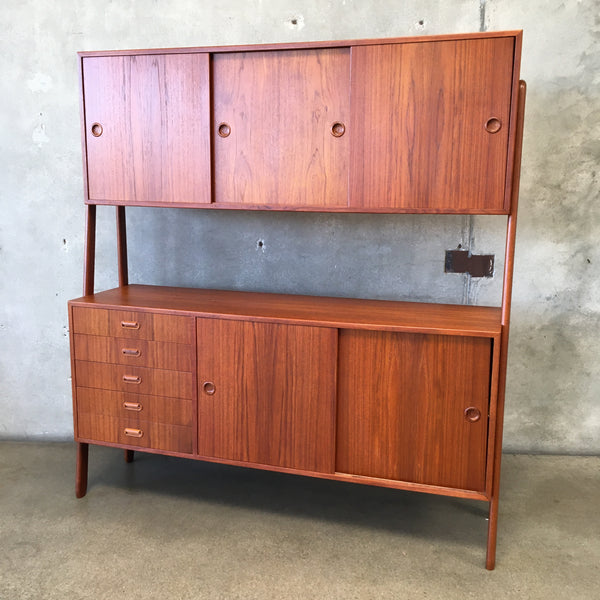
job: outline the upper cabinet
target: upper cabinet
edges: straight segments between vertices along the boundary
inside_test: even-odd
[[[509,130],[513,74],[514,37],[359,46],[352,48],[352,142],[350,168],[350,208],[371,210],[386,209],[422,212],[503,212],[505,208]]]
[[[507,214],[510,210],[515,105],[520,49],[519,32],[368,41],[272,46],[81,53],[88,203],[324,211]]]
[[[204,53],[191,54],[146,54],[122,56],[83,56],[84,123],[86,146],[88,197],[91,203],[200,205],[211,201],[210,171],[209,55]]]
[[[315,49],[213,54],[213,104],[214,184],[215,202],[276,207],[347,207],[348,197],[349,138],[346,131],[350,118],[350,53],[348,48]]]

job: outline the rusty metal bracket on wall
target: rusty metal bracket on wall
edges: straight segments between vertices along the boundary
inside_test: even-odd
[[[473,277],[493,277],[494,267],[494,255],[476,255],[472,254],[466,250],[451,250],[445,252],[445,273],[468,273]]]

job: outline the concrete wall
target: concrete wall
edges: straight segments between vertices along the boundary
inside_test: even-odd
[[[1,215],[0,238],[0,438],[68,439],[72,432],[66,300],[81,293],[84,223],[76,50],[208,45],[396,36],[524,28],[522,76],[529,82],[509,368],[505,447],[516,451],[597,453],[600,449],[599,315],[600,213],[598,171],[600,156],[600,7],[598,1],[486,0],[435,2],[288,0],[151,1],[107,0],[53,1],[5,0],[1,13],[0,60],[2,110],[0,114]],[[497,272],[502,273],[504,218],[294,214],[138,209],[129,211],[132,282],[352,296],[498,304],[502,278],[467,281],[464,276],[443,274],[444,250],[461,246],[498,255]],[[116,286],[113,208],[99,208],[98,289]],[[192,244],[193,252],[181,253],[182,238]]]

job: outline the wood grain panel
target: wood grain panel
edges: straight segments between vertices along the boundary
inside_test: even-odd
[[[491,343],[490,339],[345,330],[340,332],[337,448],[336,471],[353,474],[483,492],[485,488],[486,449],[490,376]],[[473,423],[466,421],[464,410],[474,406],[482,413],[479,421]]]
[[[347,206],[350,131],[338,138],[331,134],[332,125],[339,121],[349,130],[350,74],[349,48],[317,50],[213,54],[214,118],[213,129],[215,202],[277,206]],[[227,138],[219,135],[220,123],[229,125],[231,132]]]
[[[108,310],[73,306],[73,325],[75,333],[142,340],[152,340],[184,344],[192,344],[194,340],[194,321],[190,317],[175,315],[169,315],[147,312],[123,310]]]
[[[425,212],[463,212],[492,211],[505,212],[504,197],[507,169],[514,38],[493,38],[390,45],[361,46],[352,49],[352,127],[350,207],[374,208],[386,206]],[[484,125],[493,116],[501,121],[501,130],[489,134]]]
[[[109,335],[113,337],[120,337],[136,339],[144,339],[177,343],[188,344],[193,343],[193,320],[187,317],[181,316],[132,311],[111,310],[109,314]],[[129,324],[138,324],[139,328],[129,327]]]
[[[85,387],[121,391],[127,392],[179,398],[193,399],[193,374],[183,372],[124,365],[116,365],[82,361],[76,360],[75,365],[76,382],[78,387]]]
[[[197,322],[198,350],[198,455],[313,471],[334,472],[334,437],[337,331],[333,329],[200,318]],[[210,395],[211,388],[205,389],[205,384],[214,385],[214,393]]]
[[[109,335],[109,311],[104,309],[100,309],[76,306],[72,306],[72,327],[73,333],[81,333],[95,335],[101,335],[105,336]]]
[[[81,412],[78,419],[78,438],[92,441],[102,441],[126,445],[130,445],[182,453],[192,453],[193,441],[193,428],[142,421],[112,418],[108,416]],[[141,433],[140,438],[125,434],[125,429],[136,430]]]
[[[131,340],[127,338],[116,338],[75,334],[73,338],[75,358],[79,360],[138,366],[192,372],[194,368],[194,351],[191,345],[143,340]]]
[[[500,333],[501,308],[479,306],[387,301],[230,291],[136,285],[130,285],[70,301],[75,315],[77,308],[119,306],[150,310],[168,310],[239,319],[265,320],[337,327],[396,330],[457,335],[492,337]]]
[[[209,62],[208,53],[187,54],[86,57],[82,58],[87,158],[88,191],[90,201],[106,201],[131,204],[176,203],[204,204],[211,201],[210,178],[210,149]],[[94,123],[101,124],[102,132],[98,138],[91,133]]]
[[[205,52],[216,53],[249,51],[314,49],[381,44],[418,43],[434,41],[463,40],[522,36],[522,30],[510,30],[506,31],[498,31],[429,35],[412,35],[404,37],[359,39],[351,40],[323,40],[303,42],[272,43],[262,44],[230,45],[210,46],[179,48],[124,49],[104,51],[84,51],[77,53],[81,56],[123,56],[141,54],[175,54]]]
[[[179,398],[171,398],[133,393],[112,391],[90,388],[78,387],[76,391],[77,397],[77,409],[79,413],[92,413],[117,418],[124,418],[132,422],[151,421],[157,423],[188,426],[193,426],[193,408],[192,401]]]

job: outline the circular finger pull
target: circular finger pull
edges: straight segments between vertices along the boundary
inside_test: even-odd
[[[216,387],[214,383],[208,381],[203,383],[203,391],[208,395],[212,395],[216,392]]]
[[[486,121],[485,126],[486,131],[493,134],[494,133],[496,133],[501,130],[502,124],[501,120],[495,117],[492,117]]]
[[[218,135],[221,137],[225,138],[229,136],[231,132],[231,128],[229,124],[228,124],[224,122],[218,126]]]
[[[344,135],[345,131],[345,125],[341,122],[336,122],[332,124],[331,128],[331,132],[334,137],[340,137]]]
[[[465,419],[469,422],[474,423],[480,420],[481,416],[481,414],[480,410],[475,407],[469,407],[465,409],[464,413]]]
[[[93,136],[95,137],[99,137],[103,134],[103,129],[102,125],[96,122],[92,124],[91,131]]]

